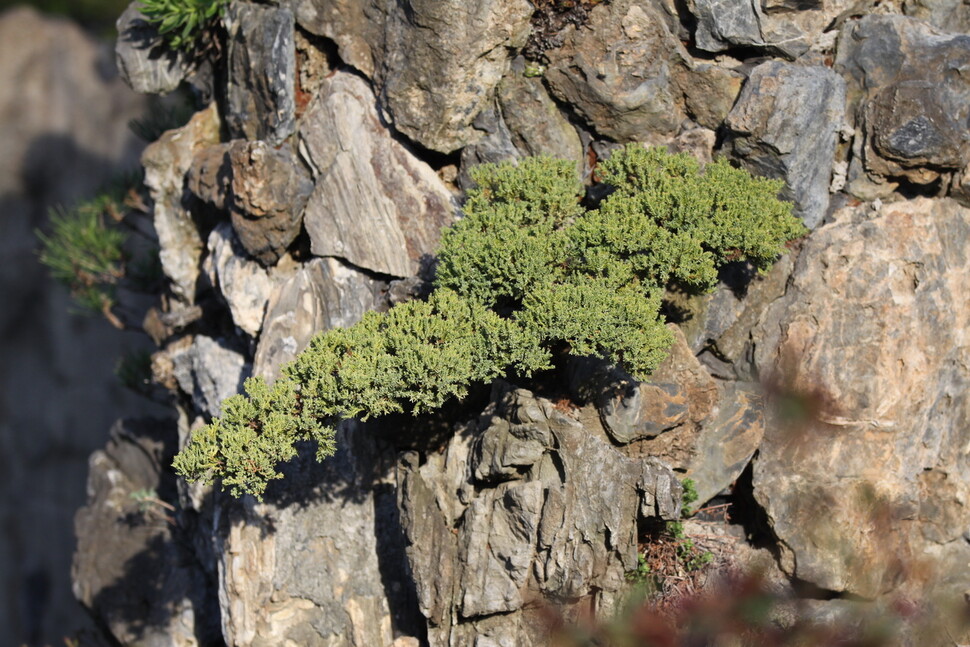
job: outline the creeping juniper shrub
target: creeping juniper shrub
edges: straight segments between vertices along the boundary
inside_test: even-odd
[[[719,264],[745,258],[764,270],[803,229],[788,203],[777,200],[780,182],[756,178],[719,160],[702,169],[690,156],[631,145],[615,152],[599,169],[614,191],[594,210],[584,209],[572,162],[540,157],[474,169],[475,188],[469,192],[463,218],[442,236],[435,289],[427,301],[410,301],[382,314],[370,313],[354,326],[318,334],[303,353],[282,369],[282,377],[271,386],[259,378],[246,381],[246,393],[225,400],[222,417],[197,431],[174,463],[179,473],[193,480],[220,480],[235,495],[249,493],[260,496],[270,480],[280,478],[279,463],[294,458],[299,441],[316,440],[318,460],[333,454],[336,423],[348,418],[368,418],[396,412],[419,413],[440,407],[447,399],[464,397],[470,386],[512,373],[526,376],[552,367],[553,351],[565,348],[573,355],[602,357],[619,363],[635,377],[646,378],[664,358],[672,339],[659,312],[662,291],[670,280],[705,289],[715,285]]]

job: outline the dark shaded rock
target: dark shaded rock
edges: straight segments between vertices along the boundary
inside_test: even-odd
[[[160,139],[145,149],[141,160],[145,170],[145,183],[154,202],[153,214],[155,230],[158,236],[162,269],[171,282],[171,290],[181,302],[190,305],[194,303],[203,247],[203,241],[195,220],[184,201],[185,177],[198,153],[219,141],[220,122],[216,105],[212,105],[194,115],[187,125],[179,129],[166,132]]]
[[[867,206],[845,208],[806,241],[787,292],[766,310],[752,335],[760,341],[754,354],[761,374],[780,403],[779,416],[769,425],[754,467],[755,496],[765,509],[782,548],[782,566],[791,574],[825,589],[875,597],[892,590],[928,598],[935,587],[944,586],[939,544],[957,541],[970,523],[970,492],[963,478],[967,468],[965,448],[970,440],[970,402],[966,396],[970,375],[965,329],[967,302],[962,296],[970,263],[964,247],[970,235],[970,211],[949,200],[916,199],[882,206],[875,214]],[[918,555],[920,569],[909,568]],[[962,589],[945,594],[962,597]]]
[[[255,355],[253,373],[271,380],[278,376],[280,367],[295,358],[306,346],[314,334],[337,327],[348,327],[359,321],[365,312],[376,308],[380,300],[380,294],[385,285],[333,258],[313,259],[292,272],[283,283],[275,285],[270,295],[262,325],[262,332]]]
[[[670,33],[663,20],[651,5],[624,0],[597,5],[591,12],[588,24],[581,29],[569,28],[561,48],[547,52],[550,62],[545,77],[553,93],[562,101],[572,106],[597,134],[619,141],[643,140],[651,134],[675,134],[686,116],[677,79],[690,65],[690,58],[680,41]]]
[[[140,10],[141,2],[133,1],[118,19],[116,25],[118,36],[115,47],[116,61],[121,76],[134,91],[145,94],[164,94],[175,90],[189,73],[192,62],[184,52],[167,47],[154,25],[150,24]]]
[[[834,154],[838,136],[845,119],[845,82],[827,67],[803,66],[772,61],[761,64],[753,70],[726,122],[728,132],[724,149],[745,168],[757,175],[784,179],[787,185],[781,196],[795,202],[795,211],[811,229],[820,223],[827,209]]]
[[[425,259],[436,249],[442,228],[453,221],[456,211],[451,194],[431,167],[418,159],[392,137],[382,123],[376,109],[374,95],[366,82],[351,73],[337,73],[323,83],[319,96],[308,109],[300,129],[301,149],[316,176],[316,186],[306,208],[305,223],[314,255],[342,257],[357,266],[379,273],[402,277],[418,274]]]
[[[219,212],[225,210],[228,196],[231,186],[231,169],[228,155],[231,143],[224,143],[207,147],[201,150],[195,155],[186,177],[186,187],[198,200]]]
[[[313,184],[309,174],[296,158],[285,149],[277,150],[262,141],[235,141],[228,151],[231,172],[231,194],[229,205],[233,229],[248,252],[265,266],[274,266],[300,232],[304,208],[313,189]]]
[[[228,56],[228,83],[225,119],[231,137],[267,141],[274,145],[280,144],[295,131],[295,85],[296,61],[293,13],[288,9],[237,1],[230,4],[225,19],[229,35]]]
[[[970,161],[970,140],[966,125],[970,116],[970,82],[961,71],[970,63],[970,36],[944,33],[918,20],[902,16],[872,16],[846,23],[841,33],[836,64],[850,82],[850,106],[856,123],[857,137],[863,140],[849,170],[849,190],[865,198],[867,182],[901,178],[919,184],[935,182],[944,174],[965,168]]]
[[[478,421],[459,428],[442,452],[429,454],[422,465],[415,454],[406,455],[398,472],[402,523],[409,542],[408,558],[417,588],[419,607],[427,619],[430,645],[448,645],[472,635],[495,634],[498,645],[542,644],[531,630],[526,602],[544,597],[551,600],[577,600],[596,593],[597,603],[620,596],[625,588],[624,573],[636,565],[637,518],[676,518],[680,512],[680,484],[670,469],[654,458],[629,458],[606,441],[594,411],[589,408],[566,414],[527,391],[498,383],[493,390],[492,402]],[[484,475],[492,481],[508,478],[490,487],[479,480]],[[493,623],[495,613],[504,613],[501,628]]]
[[[165,473],[171,460],[176,431],[173,422],[146,419],[120,421],[111,429],[111,437],[105,448],[91,455],[87,488],[88,502],[75,516],[75,530],[78,540],[72,571],[75,596],[120,644],[135,644],[156,647],[182,647],[203,643],[211,644],[220,640],[218,602],[199,563],[188,552],[174,522],[174,508],[161,498],[174,496],[174,475]]]

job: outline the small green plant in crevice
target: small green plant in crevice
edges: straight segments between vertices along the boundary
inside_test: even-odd
[[[527,376],[552,368],[558,354],[604,358],[619,364],[635,378],[646,378],[665,357],[672,337],[659,310],[664,289],[671,281],[703,291],[715,287],[720,264],[745,259],[759,269],[768,269],[789,241],[805,231],[788,204],[777,199],[782,183],[755,177],[721,159],[702,167],[689,155],[628,145],[600,164],[599,175],[613,190],[595,209],[585,208],[572,162],[530,157],[516,164],[482,165],[471,171],[476,183],[463,207],[464,217],[442,235],[434,290],[426,301],[409,301],[383,313],[369,313],[355,326],[320,333],[294,361],[282,367],[280,378],[272,385],[256,377],[245,382],[246,396],[236,395],[223,402],[222,416],[196,431],[175,462],[176,471],[189,479],[211,481],[217,478],[237,496],[247,492],[260,497],[270,480],[282,478],[277,465],[296,456],[298,443],[316,440],[318,460],[334,454],[335,425],[345,419],[434,411],[447,400],[464,397],[472,385],[504,376]]]
[[[172,49],[189,50],[198,47],[206,32],[214,26],[222,17],[231,0],[140,0],[141,10],[150,23],[156,26],[161,36]]]

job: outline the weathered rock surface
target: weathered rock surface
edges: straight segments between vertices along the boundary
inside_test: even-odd
[[[804,2],[793,0],[767,0],[763,2],[725,2],[721,0],[690,0],[690,10],[697,20],[695,35],[697,47],[710,52],[719,52],[734,47],[757,47],[793,60],[818,43],[835,18],[852,5],[848,0],[811,0]]]
[[[942,30],[955,34],[970,33],[970,6],[961,0],[905,0],[903,4],[903,13],[918,19],[925,21]]]
[[[251,374],[251,365],[244,354],[233,347],[228,340],[199,335],[191,339],[191,343],[178,345],[169,349],[169,355],[174,366],[174,375],[181,389],[190,396],[198,409],[207,415],[214,417],[220,415],[223,400],[242,391],[243,383]]]
[[[394,638],[395,617],[404,607],[410,614],[402,544],[391,485],[393,461],[375,445],[373,433],[346,425],[338,435],[338,454],[319,465],[310,456],[288,467],[286,483],[269,491],[266,503],[256,504],[251,501],[224,501],[216,534],[220,598],[222,602],[223,634],[227,644],[245,646],[297,644],[318,647],[390,645]]]
[[[429,149],[448,153],[478,139],[479,135],[472,127],[472,121],[487,104],[490,94],[508,68],[510,50],[526,43],[533,6],[526,0],[489,0],[471,4],[457,0],[412,2],[406,6],[384,0],[352,1],[289,0],[300,24],[309,31],[333,39],[338,45],[341,58],[374,80],[382,108],[387,111],[395,129]]]
[[[918,20],[902,16],[866,16],[859,20],[847,23],[840,34],[837,65],[850,83],[850,96],[857,132],[864,138],[861,153],[862,168],[850,168],[850,180],[862,179],[863,170],[870,175],[903,179],[920,184],[934,182],[944,173],[962,169],[970,162],[970,141],[966,126],[970,113],[970,81],[961,73],[970,58],[970,36],[943,33]],[[849,190],[857,190],[850,182]]]
[[[625,0],[599,5],[592,10],[588,25],[581,29],[570,27],[561,48],[548,52],[551,61],[545,76],[551,89],[560,100],[572,105],[598,134],[620,141],[642,140],[651,133],[675,134],[686,116],[676,77],[690,66],[690,58],[683,46],[668,30],[665,23],[651,5]]]
[[[258,336],[262,326],[267,304],[278,281],[274,275],[255,261],[251,260],[229,223],[224,221],[214,228],[207,241],[208,255],[205,262],[211,283],[221,294],[229,308],[234,324],[253,337]]]
[[[190,70],[191,62],[181,50],[173,50],[165,45],[155,26],[150,24],[140,10],[140,3],[136,1],[131,3],[118,19],[116,25],[118,36],[115,48],[117,66],[123,79],[135,92],[147,94],[164,94],[175,90],[186,77]]]
[[[471,422],[453,436],[443,452],[427,455],[423,464],[415,453],[405,455],[398,472],[402,524],[409,542],[407,553],[417,590],[419,608],[427,619],[430,645],[471,644],[469,636],[488,633],[495,613],[505,614],[496,644],[540,644],[527,618],[526,602],[541,595],[556,599],[578,599],[595,594],[599,604],[624,589],[624,573],[636,564],[637,519],[645,517],[676,518],[680,509],[680,485],[673,473],[657,459],[627,457],[606,441],[594,411],[565,413],[527,391],[499,382],[493,390],[492,402],[477,422]]]
[[[333,258],[313,259],[297,270],[283,283],[275,287],[270,297],[262,326],[263,330],[255,355],[253,374],[274,380],[279,374],[280,366],[294,359],[316,333],[338,327],[349,327],[358,321],[364,313],[377,307],[381,303],[380,295],[385,285]]]
[[[674,342],[666,359],[645,382],[639,382],[615,367],[600,360],[583,358],[571,360],[570,383],[580,399],[595,404],[603,427],[614,442],[630,446],[624,450],[632,455],[662,457],[672,468],[686,472],[694,481],[700,505],[731,485],[744,469],[759,446],[764,432],[764,409],[759,384],[715,381],[694,355],[680,327],[668,325],[674,336]]]
[[[784,179],[787,184],[781,195],[795,203],[795,211],[810,229],[817,226],[824,216],[828,205],[833,159],[839,134],[845,121],[845,82],[827,67],[805,66],[772,61],[761,64],[753,70],[726,122],[727,132],[726,151],[746,169],[757,175]]]
[[[309,107],[300,130],[301,147],[316,176],[316,186],[306,208],[305,225],[311,239],[311,249],[315,255],[340,257],[359,267],[375,272],[401,277],[417,274],[426,258],[435,250],[442,228],[454,220],[455,210],[450,193],[432,169],[395,140],[382,124],[369,86],[357,76],[338,72],[324,83],[317,100]]]
[[[910,568],[915,558],[961,539],[970,521],[966,475],[970,411],[966,394],[969,382],[966,322],[970,320],[963,288],[970,268],[963,246],[970,235],[970,212],[951,201],[920,199],[884,205],[874,214],[863,207],[840,210],[835,222],[817,231],[805,244],[786,294],[767,309],[755,331],[757,365],[772,388],[802,415],[778,420],[769,426],[754,469],[755,495],[766,510],[783,549],[783,566],[791,573],[822,588],[874,597],[901,586],[931,587],[937,575],[929,563],[925,574]]]
[[[141,160],[145,170],[145,183],[154,202],[154,225],[158,236],[162,269],[171,282],[171,290],[180,301],[187,304],[194,303],[204,242],[192,214],[183,201],[185,176],[191,167],[197,151],[219,142],[220,118],[214,102],[207,108],[194,115],[188,124],[182,128],[166,132],[160,139],[146,148]]]
[[[266,141],[275,146],[281,143],[295,130],[295,88],[296,78],[295,25],[293,13],[289,9],[238,1],[230,4],[226,14],[226,23],[229,36],[228,53],[228,82],[225,121],[231,137]]]
[[[231,179],[231,190],[228,204],[233,228],[245,249],[265,266],[274,265],[300,233],[304,209],[314,187],[309,173],[287,149],[275,149],[262,141],[235,141],[228,151]]]
[[[173,498],[175,477],[168,470],[176,435],[174,422],[147,419],[118,421],[105,448],[91,454],[87,488],[87,505],[78,511],[75,520],[75,530],[78,540],[72,571],[75,597],[107,628],[118,643],[154,647],[180,647],[220,640],[218,609],[202,568],[186,549],[174,520],[172,506],[160,497]]]

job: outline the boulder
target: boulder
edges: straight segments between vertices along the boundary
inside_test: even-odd
[[[849,82],[850,109],[855,122],[859,152],[849,170],[849,190],[861,195],[867,175],[882,179],[900,179],[919,184],[929,184],[952,172],[964,169],[970,162],[970,140],[965,127],[970,114],[970,81],[954,71],[963,69],[970,54],[970,37],[963,34],[947,34],[919,20],[903,16],[870,15],[845,24],[840,35],[836,66]]]
[[[754,495],[764,507],[782,550],[782,566],[792,575],[827,590],[872,598],[891,591],[917,590],[922,597],[948,578],[933,555],[962,543],[970,518],[966,451],[970,437],[970,408],[965,394],[970,383],[966,325],[970,318],[963,292],[970,262],[963,250],[970,233],[970,211],[951,201],[920,198],[881,206],[874,214],[867,206],[845,208],[807,240],[786,293],[767,308],[751,335],[759,341],[754,358],[772,396],[774,414],[754,465]],[[962,588],[947,594],[962,596]]]
[[[827,209],[835,148],[845,120],[845,81],[829,69],[821,66],[806,66],[770,61],[754,67],[726,121],[727,134],[724,150],[748,170],[757,175],[785,179],[786,186],[781,195],[795,203],[795,211],[810,229],[821,223]]]
[[[159,243],[162,269],[171,282],[171,290],[178,300],[188,305],[194,304],[204,242],[192,214],[183,201],[186,175],[199,151],[219,142],[221,124],[216,104],[212,103],[205,109],[195,114],[186,126],[167,132],[157,141],[146,148],[141,160],[145,170],[145,183],[154,202],[153,217]]]
[[[140,10],[141,3],[136,0],[131,3],[118,19],[116,25],[118,36],[115,47],[116,63],[122,78],[135,92],[146,94],[164,94],[174,91],[191,72],[192,60],[181,50],[176,50],[167,46],[158,32],[157,27],[149,22]]]
[[[287,148],[275,149],[265,142],[236,140],[228,149],[231,183],[228,204],[233,229],[247,252],[265,266],[274,266],[300,233],[304,210],[313,188],[313,183],[307,170]]]
[[[289,9],[238,1],[230,4],[226,12],[225,21],[228,33],[228,61],[225,121],[231,137],[266,141],[273,145],[279,145],[295,131],[296,56],[293,13]]]
[[[311,240],[311,249],[314,255],[340,257],[365,270],[400,277],[415,275],[436,249],[442,228],[453,221],[457,212],[451,194],[431,167],[418,159],[384,128],[376,108],[374,95],[366,82],[350,73],[336,73],[324,83],[318,97],[308,109],[300,129],[301,148],[316,177],[316,184],[306,208],[305,225]]]

